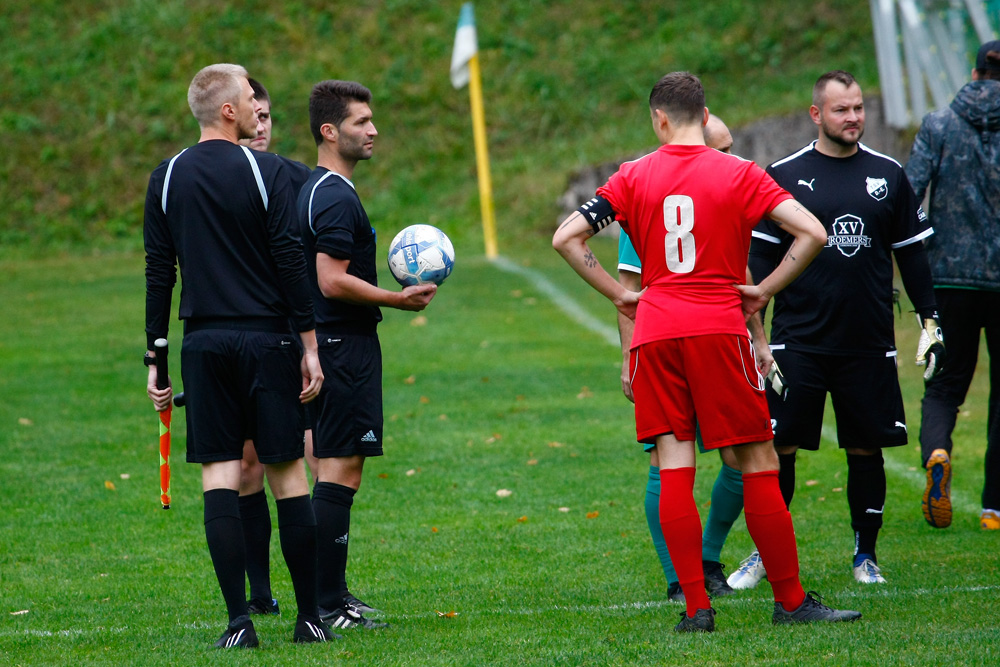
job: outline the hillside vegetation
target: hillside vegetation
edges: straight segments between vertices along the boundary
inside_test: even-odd
[[[327,78],[357,79],[373,89],[375,122],[380,132],[374,159],[355,173],[359,191],[382,237],[405,224],[426,221],[443,227],[461,245],[482,248],[468,92],[452,88],[447,75],[460,2],[428,3],[415,0],[387,0],[359,3],[302,1],[282,2],[197,0],[56,2],[52,0],[7,0],[0,9],[0,80],[3,86],[0,128],[5,142],[0,161],[0,253],[8,256],[140,249],[142,208],[148,174],[161,160],[197,140],[198,129],[186,106],[186,88],[196,70],[213,62],[239,62],[269,87],[274,105],[274,150],[311,164],[316,152],[307,128],[307,99],[312,83]],[[653,143],[645,102],[651,85],[666,71],[685,68],[703,77],[711,106],[735,126],[763,116],[803,108],[816,75],[834,67],[852,70],[869,92],[878,87],[868,3],[834,0],[806,4],[783,1],[657,1],[575,2],[523,0],[503,3],[479,2],[476,11],[496,206],[503,253],[550,228],[558,213],[555,203],[573,169],[632,153]]]

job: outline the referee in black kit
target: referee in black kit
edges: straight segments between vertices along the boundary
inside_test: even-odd
[[[181,358],[187,405],[187,461],[202,464],[205,528],[210,553],[230,620],[216,647],[255,647],[258,641],[244,594],[245,551],[238,501],[243,441],[252,437],[276,499],[281,546],[291,577],[299,610],[293,638],[297,642],[325,641],[335,636],[318,618],[316,591],[316,524],[303,463],[303,403],[316,398],[324,380],[317,354],[314,317],[302,245],[295,231],[295,197],[287,169],[278,157],[237,145],[240,139],[256,137],[260,107],[242,66],[218,63],[200,70],[189,85],[188,103],[201,129],[200,142],[159,165],[150,176],[145,207],[147,357],[155,357],[154,340],[166,337],[177,264],[181,265],[182,287],[179,315],[185,324]],[[156,389],[154,368],[150,368],[147,391],[157,410],[166,409],[173,391]],[[302,346],[289,328],[292,321]]]

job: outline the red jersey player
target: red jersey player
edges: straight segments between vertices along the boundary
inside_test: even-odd
[[[766,567],[775,597],[773,622],[851,621],[861,617],[860,612],[833,610],[804,592],[799,580],[794,530],[778,486],[778,468],[762,378],[757,371],[744,320],[796,277],[827,243],[821,223],[753,163],[706,147],[702,132],[709,115],[700,81],[688,72],[674,72],[663,77],[653,88],[649,102],[654,131],[663,146],[647,156],[625,164],[592,199],[564,221],[554,235],[553,246],[584,280],[612,301],[621,312],[636,321],[630,362],[638,441],[655,443],[661,474],[660,521],[688,605],[676,631],[714,631],[714,611],[705,592],[701,560],[701,522],[693,496],[696,420],[708,450],[732,445],[743,473],[746,522]],[[643,267],[642,294],[628,291],[601,267],[585,241],[616,219],[634,242]],[[775,271],[757,286],[743,285],[752,228],[766,215],[796,238]]]

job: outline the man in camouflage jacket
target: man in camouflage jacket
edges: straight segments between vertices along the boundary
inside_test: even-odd
[[[905,171],[919,199],[931,187],[929,213],[935,232],[926,242],[948,355],[942,371],[926,383],[922,404],[921,451],[928,484],[923,497],[924,516],[932,526],[944,528],[952,522],[950,496],[952,435],[960,406],[965,400],[977,363],[981,328],[985,330],[990,359],[990,384],[1000,382],[1000,41],[992,41],[980,47],[971,82],[962,87],[948,108],[928,114],[923,120]],[[990,393],[981,528],[989,530],[1000,530],[1000,386],[994,384],[996,391]]]

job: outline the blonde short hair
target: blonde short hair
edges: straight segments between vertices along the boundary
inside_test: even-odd
[[[223,63],[210,65],[199,71],[192,80],[188,92],[188,103],[194,116],[202,128],[216,123],[221,106],[227,103],[238,105],[242,91],[242,84],[240,80],[248,77],[246,69],[239,65]]]

